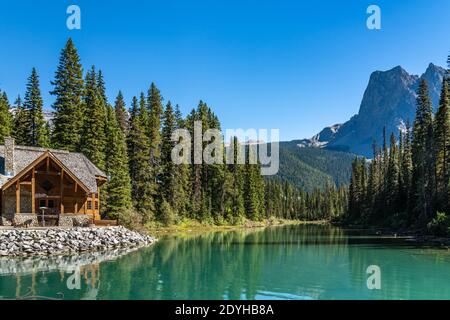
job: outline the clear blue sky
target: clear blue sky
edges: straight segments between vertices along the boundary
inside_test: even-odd
[[[180,105],[184,113],[197,105],[200,98],[205,101],[218,113],[224,128],[279,128],[282,140],[310,137],[325,126],[345,121],[358,111],[361,98],[371,72],[401,65],[409,72],[419,74],[425,70],[430,61],[443,66],[450,49],[450,0],[420,0],[398,1],[387,0],[305,1],[234,1],[191,1],[157,0],[99,1],[4,1],[0,8],[0,88],[8,93],[11,101],[19,93],[23,95],[26,80],[33,66],[38,69],[46,108],[50,108],[53,98],[49,94],[60,51],[68,37],[72,37],[79,50],[85,70],[93,64],[104,71],[109,99],[113,100],[119,89],[123,91],[128,104],[132,96],[147,88],[153,80],[161,90],[164,98]],[[371,4],[380,5],[382,12],[382,31],[371,31],[366,28],[366,8]],[[79,5],[82,12],[82,30],[71,31],[66,28],[66,8],[71,4]]]

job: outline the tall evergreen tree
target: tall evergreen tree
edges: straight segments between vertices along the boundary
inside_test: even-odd
[[[132,207],[131,198],[131,181],[129,173],[127,147],[125,136],[120,127],[113,109],[108,106],[107,111],[108,126],[107,135],[107,144],[108,146],[106,154],[106,172],[109,178],[106,186],[107,192],[107,199],[106,203],[108,216],[115,218],[119,218]]]
[[[26,144],[31,146],[44,147],[49,147],[49,139],[43,112],[43,102],[39,85],[39,78],[36,70],[34,67],[30,76],[28,79],[27,87],[24,100],[24,107],[27,111],[28,119],[27,118],[28,131],[26,137]]]
[[[189,164],[178,164],[175,169],[175,177],[176,185],[175,183],[176,205],[176,211],[179,217],[184,218],[189,217],[191,213],[190,206],[191,185],[190,182],[190,172],[191,172]],[[175,129],[186,129],[186,125],[185,121],[182,116],[181,112],[178,105],[176,105],[174,113]],[[178,143],[182,142],[180,140]]]
[[[412,171],[413,165],[412,165],[411,142],[411,129],[408,121],[405,133],[401,135],[402,146],[400,151],[401,153],[400,171],[399,186],[399,203],[404,205],[403,211],[406,213],[410,213],[411,207],[411,193]]]
[[[390,145],[388,159],[388,165],[386,181],[387,180],[386,200],[387,206],[385,214],[391,215],[398,213],[399,205],[398,207],[399,193],[399,153],[394,134],[392,133],[390,137]]]
[[[52,134],[52,145],[57,148],[63,148],[71,151],[75,151],[79,150],[80,144],[80,139],[83,128],[84,112],[82,105],[83,83],[83,74],[79,56],[72,39],[69,38],[61,54],[58,67],[55,75],[55,79],[52,83],[54,90],[50,93],[57,97],[53,105],[55,112],[53,121],[54,127]]]
[[[97,71],[96,80],[98,91],[98,93],[104,104],[107,105],[108,103],[107,97],[106,94],[106,87],[103,74],[101,70]]]
[[[244,198],[247,218],[257,221],[264,218],[263,212],[264,214],[264,183],[260,172],[261,170],[259,163],[253,164],[250,158],[251,156],[249,151],[247,156],[247,160],[244,168]],[[250,150],[250,147],[246,149]]]
[[[81,151],[95,164],[101,169],[105,169],[105,152],[106,144],[105,129],[106,111],[104,101],[101,95],[101,90],[98,86],[97,80],[97,76],[94,65],[92,66],[90,71],[87,72],[85,81],[86,85],[83,99],[85,114],[85,119],[81,139]]]
[[[172,210],[165,210],[160,212],[161,216],[161,220],[167,224],[172,223],[175,217],[168,215],[171,213],[178,213],[178,206],[177,200],[179,188],[176,186],[180,181],[176,181],[176,173],[177,167],[172,160],[171,155],[172,151],[175,146],[175,142],[171,138],[172,134],[176,128],[176,122],[174,112],[171,104],[169,100],[164,112],[162,132],[161,159],[160,163],[162,168],[160,178],[160,192],[163,199]]]
[[[437,210],[443,211],[449,209],[449,200],[450,164],[450,108],[449,85],[446,79],[444,79],[441,93],[439,106],[435,120],[435,146],[436,170]]]
[[[3,144],[4,142],[4,138],[10,136],[11,136],[12,130],[12,124],[13,120],[10,111],[10,106],[8,98],[6,92],[1,92],[1,89],[0,91],[0,143]]]
[[[148,91],[147,101],[148,117],[147,121],[144,125],[144,129],[147,135],[149,143],[149,151],[151,183],[151,187],[154,192],[154,198],[157,208],[160,206],[162,198],[161,197],[161,191],[159,188],[159,177],[161,173],[161,145],[162,141],[161,134],[161,123],[163,112],[162,98],[159,90],[153,82]]]
[[[126,107],[123,95],[121,91],[120,90],[116,98],[114,107],[115,111],[115,114],[120,128],[124,134],[126,134],[128,130],[128,118],[127,114]]]
[[[412,155],[413,165],[413,183],[414,189],[413,193],[414,197],[414,204],[413,211],[419,224],[424,224],[433,214],[434,180],[435,175],[433,159],[434,159],[433,144],[433,119],[432,106],[428,90],[428,85],[424,79],[420,83],[417,94],[417,108],[413,131]]]
[[[140,94],[139,101],[139,109],[138,107],[139,120],[144,131],[147,134],[149,118],[149,113],[147,107],[147,103],[145,95],[142,91]]]
[[[366,160],[364,159],[355,158],[352,164],[352,173],[350,181],[349,190],[349,202],[348,215],[347,220],[354,222],[360,222],[366,196],[367,192],[366,191],[367,186],[366,183],[367,179],[366,164]]]
[[[13,122],[13,136],[17,145],[27,145],[28,141],[27,139],[29,135],[29,126],[28,119],[29,121],[28,111],[24,108],[20,94],[14,103],[15,112]]]
[[[159,90],[153,82],[148,91],[148,99],[147,106],[149,111],[148,113],[149,117],[147,127],[147,131],[150,142],[150,158],[153,165],[158,165],[160,157],[161,145],[161,120],[163,113],[162,98]]]
[[[142,126],[137,98],[133,97],[131,108],[130,126],[127,139],[129,159],[130,176],[132,183],[132,198],[134,206],[138,212],[142,217],[142,222],[145,223],[149,222],[155,215],[154,189],[149,158],[149,145],[147,137]]]
[[[368,220],[373,219],[374,213],[374,209],[376,202],[378,194],[379,189],[378,178],[377,165],[378,167],[377,160],[378,162],[377,156],[376,145],[374,141],[373,146],[373,159],[369,165],[369,169],[367,189],[367,193],[365,198],[366,206],[364,213],[364,217],[363,218],[364,222],[368,222]]]
[[[224,212],[226,220],[233,224],[238,223],[245,217],[244,184],[244,177],[245,171],[243,165],[238,163],[238,159],[240,158],[242,150],[237,137],[233,137],[230,146],[233,159],[233,163],[228,166],[227,175],[225,181],[226,203]]]

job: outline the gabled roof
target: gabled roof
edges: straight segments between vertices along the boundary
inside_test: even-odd
[[[96,178],[101,177],[106,178],[106,174],[98,168],[86,157],[80,153],[69,152],[64,150],[60,150],[21,146],[15,146],[14,153],[14,171],[16,175],[21,173],[24,169],[47,152],[48,152],[65,167],[91,192],[97,192],[97,183]],[[5,153],[5,149],[4,145],[0,145],[0,187],[4,185],[11,177],[5,177],[5,161],[4,157]]]

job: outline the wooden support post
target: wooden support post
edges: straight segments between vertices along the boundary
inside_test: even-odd
[[[33,214],[36,213],[35,200],[35,169],[33,166],[32,172],[31,189],[31,198],[32,204],[31,202],[32,212]]]
[[[97,214],[100,215],[100,187],[97,187],[97,200],[98,204],[97,209],[98,207],[97,211]]]
[[[96,196],[95,198],[95,193],[92,193],[91,207],[93,215],[93,220],[95,220],[95,202]]]
[[[63,214],[64,212],[63,195],[64,197],[64,180],[63,182],[64,176],[64,172],[65,171],[61,170],[60,183],[60,214]]]
[[[20,184],[19,179],[16,183],[16,212],[17,214],[20,213],[21,210],[20,209],[21,205],[20,207]]]
[[[49,172],[50,170],[50,157],[47,157],[46,162],[46,171]]]
[[[74,208],[75,214],[78,214],[78,200],[77,193],[78,183],[75,181],[74,191],[75,195],[75,201]]]
[[[4,191],[2,188],[1,193],[1,213],[3,214],[5,211],[5,202]]]

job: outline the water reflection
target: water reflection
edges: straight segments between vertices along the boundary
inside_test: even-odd
[[[182,235],[165,237],[152,247],[101,259],[90,256],[80,260],[74,256],[69,258],[87,263],[78,263],[81,279],[79,289],[69,289],[67,285],[68,278],[74,274],[66,271],[77,264],[68,260],[63,263],[19,262],[12,266],[8,262],[0,265],[0,296],[5,297],[20,296],[25,287],[33,287],[36,294],[52,296],[61,291],[66,299],[365,299],[424,298],[437,299],[450,298],[449,254],[445,251],[411,247],[404,239],[385,239],[353,232],[329,226],[307,225],[303,226],[293,225],[255,230],[244,230],[208,233],[201,235]],[[366,268],[372,264],[379,265],[382,271],[382,290],[368,290]]]

